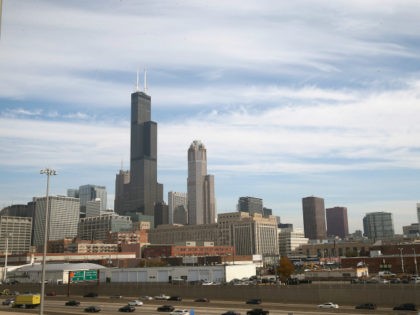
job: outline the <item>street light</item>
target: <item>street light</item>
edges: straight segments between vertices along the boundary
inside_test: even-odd
[[[8,233],[6,234],[5,255],[4,270],[3,279],[3,283],[6,283],[7,277],[7,270],[8,256],[9,238],[11,235],[12,237],[12,233]]]
[[[47,175],[46,198],[45,222],[44,231],[43,257],[42,264],[41,287],[41,296],[39,314],[43,315],[44,308],[45,286],[45,278],[46,260],[47,248],[48,238],[49,216],[49,184],[50,176],[56,175],[56,171],[52,169],[48,168],[46,168],[42,170],[41,169],[40,174],[44,174]]]
[[[400,252],[401,264],[402,271],[403,275],[405,273],[404,268],[403,253],[402,255],[403,249],[404,248],[398,248]]]

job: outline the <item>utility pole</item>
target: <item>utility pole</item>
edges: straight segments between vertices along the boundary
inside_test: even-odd
[[[402,271],[403,275],[405,273],[404,266],[403,254],[402,251],[403,253],[403,248],[398,248],[400,252],[401,264]]]

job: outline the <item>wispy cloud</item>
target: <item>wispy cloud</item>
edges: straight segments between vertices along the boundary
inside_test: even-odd
[[[343,174],[405,170],[417,174],[420,167],[420,127],[417,120],[420,115],[419,55],[420,3],[413,0],[398,2],[387,0],[341,2],[300,0],[291,2],[269,0],[255,1],[244,0],[200,2],[191,0],[164,2],[115,1],[111,0],[66,2],[22,0],[6,2],[3,7],[2,38],[0,53],[0,178],[21,178],[21,182],[33,182],[20,174],[46,163],[78,176],[62,175],[61,188],[89,178],[106,181],[111,196],[115,171],[121,160],[128,161],[129,147],[129,94],[134,88],[136,69],[148,68],[149,92],[152,97],[153,117],[159,124],[159,171],[170,189],[185,189],[186,151],[193,138],[201,139],[208,148],[209,170],[218,176],[221,209],[233,208],[226,203],[244,191],[268,195],[260,196],[288,214],[300,215],[299,200],[301,194],[314,193],[344,197],[347,191],[338,184]],[[352,196],[372,192],[376,208],[380,208],[380,194],[369,186],[382,187],[386,196],[395,191],[383,183],[365,184],[366,178],[361,175],[352,185],[365,188]],[[410,188],[420,183],[407,180],[407,173],[400,173],[395,180],[408,193],[395,196],[406,210],[413,197]],[[366,199],[353,201],[356,215],[361,214]],[[13,193],[2,180],[0,201]],[[279,191],[288,192],[279,198]],[[408,209],[403,220],[408,221]]]

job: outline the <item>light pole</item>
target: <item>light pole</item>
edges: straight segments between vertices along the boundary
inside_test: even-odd
[[[416,277],[418,274],[418,269],[417,264],[416,253],[415,248],[413,248],[414,256],[414,261],[415,267]]]
[[[43,257],[42,264],[41,287],[41,296],[39,314],[42,315],[44,314],[44,308],[45,286],[45,277],[46,261],[47,247],[48,239],[49,217],[49,184],[50,176],[56,175],[56,171],[50,168],[46,168],[42,170],[41,169],[40,174],[44,174],[47,175],[46,198],[45,222],[44,231]]]
[[[6,283],[7,277],[7,270],[8,256],[9,238],[11,235],[12,237],[12,233],[7,233],[6,236],[5,257],[4,270],[3,279],[3,283]]]
[[[402,271],[403,275],[405,273],[404,266],[403,254],[402,251],[403,253],[403,248],[398,248],[400,252],[401,264]]]

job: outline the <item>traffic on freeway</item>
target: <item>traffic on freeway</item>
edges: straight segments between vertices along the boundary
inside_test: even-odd
[[[272,303],[263,303],[256,305],[249,305],[244,301],[228,301],[216,300],[206,303],[198,303],[193,300],[172,301],[150,300],[144,300],[143,305],[139,305],[132,308],[126,308],[127,311],[135,314],[150,315],[165,315],[176,314],[191,315],[219,315],[223,314],[248,315],[303,315],[336,313],[345,314],[360,314],[361,312],[353,306],[339,306],[339,308],[322,308],[317,305],[307,305]],[[55,297],[52,299],[46,299],[45,303],[45,313],[53,315],[58,314],[86,314],[86,310],[92,306],[97,307],[99,313],[105,315],[115,314],[122,311],[123,307],[132,299],[120,299],[116,300],[102,299],[80,299],[80,305],[68,306],[65,305],[68,300],[60,297]],[[0,311],[2,315],[10,315],[10,311],[17,311],[27,313],[34,313],[34,310],[24,309],[14,309],[10,306],[1,306]],[[374,310],[369,310],[369,314],[393,314],[389,308],[385,309],[378,308]],[[172,305],[174,310],[165,312],[156,310],[163,305]]]

